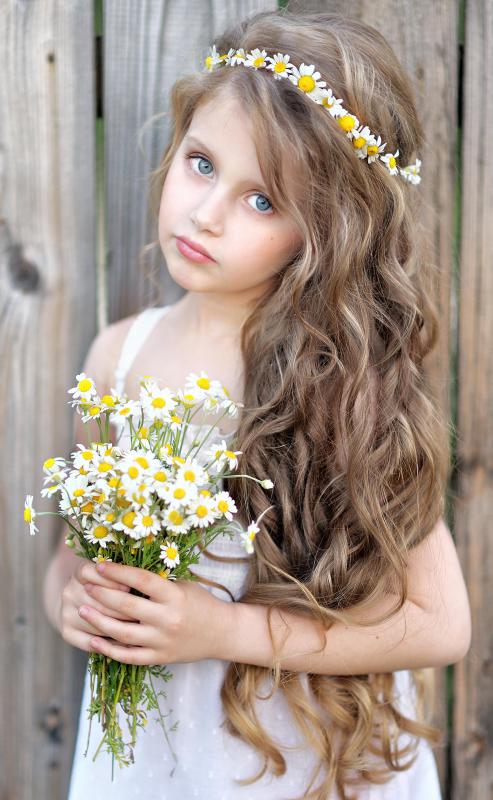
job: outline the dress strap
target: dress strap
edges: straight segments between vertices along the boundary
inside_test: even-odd
[[[145,340],[157,323],[171,307],[171,305],[167,305],[162,307],[149,308],[145,309],[139,314],[135,318],[128,330],[122,346],[118,363],[114,373],[115,377],[115,389],[118,394],[123,393],[125,378],[139,351]]]

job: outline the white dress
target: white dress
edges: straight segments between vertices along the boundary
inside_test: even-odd
[[[90,683],[86,672],[68,800],[127,800],[138,797],[149,800],[289,800],[303,794],[316,763],[313,752],[305,746],[302,735],[292,719],[282,692],[278,690],[270,699],[257,701],[257,712],[260,720],[274,740],[278,741],[287,764],[287,772],[279,779],[267,771],[261,779],[248,786],[237,785],[234,779],[250,777],[258,772],[263,762],[251,746],[227,733],[222,725],[223,715],[219,692],[227,666],[225,661],[209,659],[190,663],[177,663],[167,666],[174,676],[168,683],[154,678],[155,691],[164,690],[166,697],[160,697],[160,708],[166,720],[168,735],[177,759],[175,763],[155,712],[148,712],[148,726],[138,729],[134,764],[120,768],[115,760],[112,782],[112,756],[102,748],[93,763],[92,758],[103,735],[97,716],[93,717],[89,751],[84,757],[89,724],[86,711],[90,700]],[[397,774],[385,785],[371,785],[359,791],[360,800],[441,800],[439,782],[434,756],[427,742],[420,740],[417,759],[409,770]],[[147,309],[136,318],[127,335],[115,375],[115,388],[121,392],[124,379],[147,335],[170,306]],[[228,588],[236,599],[241,596],[248,567],[246,562],[230,563],[214,561],[203,554],[193,571]],[[400,708],[412,716],[413,701],[409,671],[396,672]],[[246,555],[240,540],[219,537],[209,548],[214,553],[235,557]],[[226,602],[232,601],[223,590],[201,584],[207,590]],[[301,680],[307,688],[307,673],[301,673]],[[339,800],[335,791],[328,800]],[[128,447],[123,436],[118,444]],[[402,744],[409,740],[402,733]],[[320,784],[320,774],[314,785]],[[176,730],[169,730],[176,723]]]

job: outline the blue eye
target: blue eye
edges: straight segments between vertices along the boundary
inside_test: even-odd
[[[204,175],[210,175],[213,168],[212,163],[207,157],[195,154],[189,154],[184,157],[192,164],[191,169],[195,174]],[[273,206],[265,195],[258,193],[253,193],[251,197],[261,198],[260,205],[258,205],[256,201],[254,209],[266,215],[266,212],[274,211]],[[204,162],[209,165],[209,169],[205,171],[201,171],[199,166],[200,162]],[[198,161],[197,167],[199,168],[198,173],[193,164],[194,161]]]
[[[250,197],[256,197],[261,199],[259,206],[256,200],[255,206],[256,210],[263,212],[268,211],[273,208],[273,207],[268,198],[263,195],[259,193],[255,193]],[[267,208],[265,205],[266,202]]]
[[[195,156],[191,155],[193,156],[187,156],[187,157],[191,162],[197,159],[203,162],[207,162],[212,166],[210,161],[206,158],[201,156]],[[210,171],[206,172],[199,172],[199,174],[203,174],[206,175],[210,174]]]

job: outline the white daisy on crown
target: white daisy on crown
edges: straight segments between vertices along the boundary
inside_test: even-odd
[[[359,120],[344,107],[342,99],[335,98],[331,89],[327,87],[314,65],[307,65],[303,63],[298,67],[291,62],[289,54],[278,53],[270,56],[265,49],[256,48],[248,52],[243,49],[230,48],[226,54],[219,54],[215,44],[210,47],[204,62],[204,70],[211,72],[220,66],[243,66],[255,69],[266,69],[272,71],[275,80],[288,79],[301,91],[312,100],[326,109],[337,122],[352,142],[355,153],[358,158],[367,160],[369,164],[379,160],[385,165],[391,175],[398,175],[416,186],[421,180],[420,174],[421,160],[417,158],[415,163],[401,168],[397,163],[399,148],[393,153],[384,153],[387,144],[381,142],[381,137],[372,133],[368,126],[360,124]]]

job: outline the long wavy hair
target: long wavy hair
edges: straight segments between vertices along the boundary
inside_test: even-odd
[[[429,294],[434,270],[427,231],[419,224],[420,189],[390,173],[384,164],[357,159],[349,139],[331,116],[287,80],[274,80],[271,71],[223,67],[180,77],[171,89],[171,138],[158,167],[151,175],[150,200],[155,218],[168,169],[199,105],[229,90],[249,109],[259,162],[273,205],[292,218],[303,235],[304,245],[276,277],[276,283],[258,303],[240,331],[246,390],[235,443],[242,452],[242,472],[275,480],[271,492],[238,477],[227,486],[245,520],[256,519],[264,512],[240,602],[267,605],[275,657],[272,668],[230,662],[220,693],[228,732],[252,745],[265,759],[261,772],[238,783],[250,784],[269,769],[278,776],[286,772],[286,760],[261,723],[254,707],[262,685],[283,692],[295,721],[319,763],[303,797],[323,800],[334,788],[347,800],[349,787],[381,783],[413,764],[419,738],[437,744],[442,734],[428,719],[431,697],[426,690],[430,670],[411,670],[416,697],[416,716],[407,718],[397,706],[393,673],[346,676],[309,674],[306,688],[299,673],[281,667],[282,655],[270,624],[274,608],[309,616],[318,623],[323,650],[326,633],[335,622],[346,622],[345,609],[357,605],[364,611],[389,592],[397,599],[389,613],[360,624],[375,624],[400,610],[407,599],[406,560],[409,550],[426,538],[443,513],[450,460],[448,424],[439,412],[423,369],[423,360],[438,341],[438,316]],[[288,53],[295,64],[314,64],[337,97],[393,151],[399,148],[401,164],[409,164],[422,150],[424,138],[410,81],[385,38],[374,27],[338,14],[279,11],[257,13],[223,33],[215,42],[220,54],[232,48],[265,48],[269,54]],[[302,196],[288,194],[284,164],[295,164],[306,178]],[[311,789],[320,771],[323,782]]]

